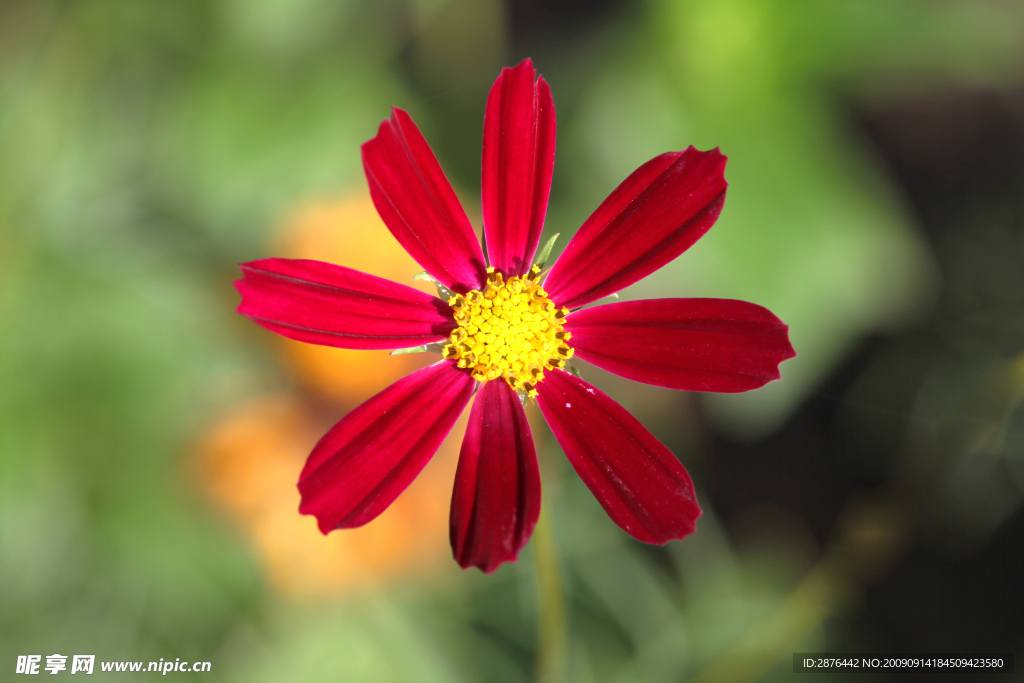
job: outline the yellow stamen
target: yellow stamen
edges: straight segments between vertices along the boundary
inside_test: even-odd
[[[481,382],[502,378],[513,388],[534,398],[537,394],[536,385],[544,379],[544,370],[564,369],[566,359],[572,358],[573,350],[568,344],[571,335],[563,330],[567,309],[557,309],[539,283],[542,273],[536,265],[526,275],[509,277],[507,281],[492,267],[487,268],[487,282],[483,291],[471,290],[464,295],[453,294],[448,301],[454,310],[453,316],[458,326],[450,335],[451,342],[443,348],[443,357],[457,362],[459,367],[468,369],[474,379]]]

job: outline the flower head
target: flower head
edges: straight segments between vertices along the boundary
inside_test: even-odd
[[[546,276],[533,264],[543,226],[554,163],[555,114],[550,89],[529,60],[502,72],[489,94],[485,116],[482,173],[483,225],[487,259],[466,215],[423,136],[407,114],[398,108],[361,151],[373,204],[393,235],[437,283],[451,294],[447,301],[355,270],[318,261],[271,259],[242,264],[240,312],[272,331],[299,341],[355,349],[390,349],[443,343],[443,359],[394,383],[343,418],[316,445],[300,475],[301,513],[315,515],[321,531],[362,526],[385,510],[424,467],[475,394],[460,455],[450,513],[450,540],[459,565],[491,571],[516,557],[531,535],[540,511],[540,480],[536,455],[521,396],[534,398],[571,464],[613,520],[641,542],[662,543],[693,533],[700,512],[689,475],[675,456],[620,405],[565,367],[573,355],[629,379],[681,390],[732,392],[751,390],[779,377],[778,363],[794,355],[785,325],[768,310],[748,302],[714,299],[657,299],[580,308],[629,286],[679,256],[713,225],[725,200],[724,157],[717,150],[669,152],[648,161],[627,178],[583,224]]]

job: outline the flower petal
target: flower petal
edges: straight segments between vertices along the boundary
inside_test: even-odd
[[[573,312],[566,320],[565,329],[572,334],[571,343],[578,357],[624,377],[649,384],[690,391],[739,392],[753,389],[780,378],[778,364],[796,355],[788,339],[788,327],[765,308],[748,302],[722,299],[658,299],[607,304]]]
[[[679,460],[629,413],[605,394],[581,379],[563,371],[555,370],[546,373],[544,379],[537,385],[539,406],[553,433],[576,471],[612,519],[629,534],[644,542],[662,544],[672,539],[680,539],[692,533],[701,511],[696,501],[691,479]]]
[[[243,299],[237,310],[267,329],[302,342],[352,349],[395,349],[443,341],[455,326],[448,306],[438,299],[415,289],[344,267],[319,261],[272,258],[239,265],[245,277],[234,282]]]
[[[540,239],[548,203],[555,153],[556,118],[550,88],[542,76],[538,81],[531,59],[526,59],[513,69],[506,67],[491,88],[485,113],[483,146],[482,183],[483,221],[490,264],[508,276],[525,274],[529,270]]]
[[[480,288],[485,280],[485,267],[483,253],[467,216],[429,146],[408,113],[394,107],[391,119],[382,121],[377,136],[362,145],[362,157],[372,199],[383,221],[398,241],[419,264],[446,287],[460,293]]]
[[[515,560],[520,550],[528,541],[539,516],[541,500],[540,476],[532,435],[519,396],[504,380],[486,381],[476,396],[460,455],[451,505],[450,539],[455,559],[464,569],[474,565],[487,573],[493,572],[502,563]]]
[[[552,268],[545,282],[545,288],[557,304],[572,309],[616,292],[639,280],[679,256],[703,235],[717,219],[723,204],[727,184],[723,176],[726,159],[717,149],[707,152],[700,152],[691,147],[684,151],[663,154],[642,165],[617,187],[581,227]]]
[[[320,531],[325,534],[334,529],[357,527],[369,522],[386,509],[420,472],[436,451],[471,398],[475,383],[467,372],[459,369],[450,361],[441,361],[405,377],[362,404],[337,423],[316,445],[301,474],[298,487],[302,497],[299,512],[316,516]]]

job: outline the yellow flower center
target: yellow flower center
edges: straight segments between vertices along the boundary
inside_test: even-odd
[[[562,329],[568,309],[557,309],[539,283],[540,268],[534,265],[529,273],[521,277],[513,276],[507,281],[492,267],[488,268],[488,281],[483,291],[472,290],[463,295],[453,293],[448,302],[454,310],[454,318],[458,326],[450,335],[450,343],[443,348],[443,358],[457,361],[459,367],[470,368],[473,378],[481,382],[503,377],[511,387],[532,397],[537,395],[535,385],[543,379],[545,369],[565,368],[565,361],[573,357],[573,350],[566,342],[572,335]]]

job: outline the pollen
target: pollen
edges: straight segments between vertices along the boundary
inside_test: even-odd
[[[454,294],[448,299],[458,326],[450,335],[450,342],[442,349],[443,357],[455,361],[459,367],[469,369],[474,379],[482,382],[502,378],[513,388],[532,397],[537,396],[536,385],[543,380],[545,371],[564,368],[567,360],[573,357],[573,349],[567,344],[572,335],[562,329],[569,310],[557,309],[539,283],[541,271],[535,264],[525,276],[514,276],[505,281],[502,274],[489,266],[487,283],[483,290],[471,290],[464,295]]]

